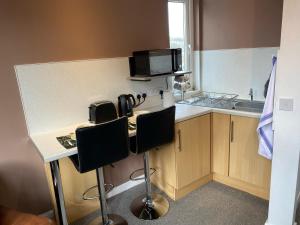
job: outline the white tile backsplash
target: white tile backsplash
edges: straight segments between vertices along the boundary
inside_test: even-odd
[[[265,83],[269,77],[272,66],[272,56],[277,55],[278,47],[272,47],[268,48],[253,48],[237,49],[215,50],[200,51],[201,79],[201,86],[203,91],[211,91],[225,93],[232,93],[239,94],[239,98],[250,99],[249,94],[250,88],[253,88],[255,100],[264,100],[263,92]]]
[[[132,81],[128,80],[129,72],[128,58],[117,58],[90,60],[48,63],[25,65],[19,65],[15,67],[26,120],[27,127],[29,133],[45,132],[61,128],[75,123],[87,121],[88,117],[88,107],[90,103],[101,100],[110,100],[117,103],[117,97],[121,94],[126,94],[130,93],[134,94],[146,92],[149,98],[142,107],[151,107],[162,103],[158,95],[160,89],[166,89],[165,78],[155,78],[149,82],[142,82]]]

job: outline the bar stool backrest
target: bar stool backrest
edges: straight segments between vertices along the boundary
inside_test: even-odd
[[[89,127],[79,128],[76,130],[76,134],[78,153],[78,165],[74,165],[80,173],[88,172],[123,159],[129,155],[128,123],[127,117],[122,117],[114,120]],[[71,161],[75,164],[74,160]]]
[[[136,122],[136,148],[135,150],[137,154],[142,153],[159,146],[165,144],[172,142],[174,140],[175,132],[175,106],[171,106],[171,107],[155,112],[139,115]]]

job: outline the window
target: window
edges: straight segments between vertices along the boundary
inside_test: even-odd
[[[190,10],[192,6],[191,4],[192,0],[169,0],[168,3],[169,30],[170,48],[182,48],[182,57],[183,70],[186,71],[192,70],[193,64],[192,51],[191,53],[192,34],[191,36],[192,31],[191,28],[192,26],[190,18],[192,18],[191,14],[192,10]],[[193,87],[193,77],[189,75],[192,85]]]

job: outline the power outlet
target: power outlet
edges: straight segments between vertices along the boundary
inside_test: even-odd
[[[279,101],[279,110],[284,111],[293,111],[294,99],[290,98],[280,98]]]

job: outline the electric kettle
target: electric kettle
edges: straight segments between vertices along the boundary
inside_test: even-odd
[[[134,96],[131,94],[123,94],[118,97],[118,107],[119,117],[124,116],[130,117],[133,116],[133,109],[136,105],[136,102]]]

